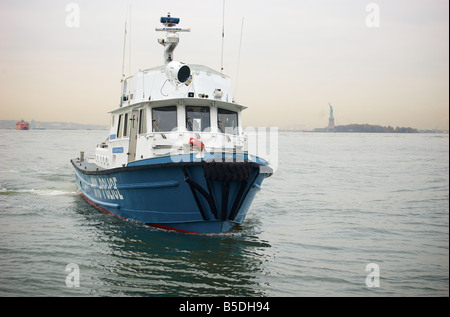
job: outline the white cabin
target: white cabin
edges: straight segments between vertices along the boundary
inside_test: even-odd
[[[95,152],[95,164],[106,169],[126,166],[129,162],[164,156],[194,153],[202,152],[192,147],[190,140],[194,138],[202,143],[206,152],[242,152],[244,144],[244,139],[241,121],[241,112],[245,107],[233,102],[230,80],[226,75],[202,65],[189,65],[190,71],[190,77],[184,84],[166,74],[170,64],[141,71],[123,81],[123,93],[120,107],[110,112],[111,118],[109,137],[104,143],[98,145]]]

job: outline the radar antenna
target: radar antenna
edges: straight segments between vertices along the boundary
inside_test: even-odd
[[[168,64],[173,61],[173,53],[179,42],[178,32],[190,32],[190,29],[185,29],[176,27],[180,20],[179,18],[171,17],[169,11],[167,17],[161,17],[160,22],[165,26],[162,28],[156,28],[155,31],[163,31],[167,32],[166,35],[166,39],[158,39],[158,43],[164,46],[165,50],[164,55],[165,63]]]

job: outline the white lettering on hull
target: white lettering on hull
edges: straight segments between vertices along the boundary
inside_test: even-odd
[[[91,177],[91,181],[95,197],[100,199],[117,200],[124,200],[123,196],[117,188],[117,179],[114,177],[105,177],[99,178]]]

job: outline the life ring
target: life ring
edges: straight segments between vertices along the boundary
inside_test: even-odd
[[[190,140],[189,142],[192,147],[195,148],[200,151],[203,151],[205,146],[204,143],[199,140],[195,138],[190,138]]]

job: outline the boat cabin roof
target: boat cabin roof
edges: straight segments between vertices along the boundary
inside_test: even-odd
[[[167,64],[156,67],[140,71],[124,80],[121,101],[119,107],[109,113],[118,113],[128,109],[149,104],[153,106],[161,106],[178,104],[182,105],[187,104],[191,105],[216,106],[235,111],[241,111],[247,107],[234,102],[229,77],[204,65],[193,65],[189,64],[190,72],[190,79],[184,83],[177,82],[170,79],[166,73]]]

